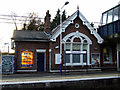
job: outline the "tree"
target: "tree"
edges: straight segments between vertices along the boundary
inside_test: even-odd
[[[29,19],[27,25],[26,22],[23,24],[23,26],[22,30],[44,30],[44,26],[43,28],[44,25],[41,21],[37,14],[33,13],[30,13],[29,15]]]
[[[62,16],[62,21],[66,20],[67,19],[66,16],[66,11],[64,9]]]
[[[59,25],[60,23],[60,11],[59,8],[52,22],[51,23],[51,29],[52,29]],[[65,9],[62,13],[62,21],[66,20],[66,12]]]

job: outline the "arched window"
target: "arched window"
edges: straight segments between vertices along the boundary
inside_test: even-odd
[[[83,65],[90,64],[89,61],[89,54],[90,48],[89,50],[89,45],[92,44],[91,40],[85,35],[81,33],[80,34],[77,30],[77,32],[71,33],[64,37],[63,39],[64,43],[65,57],[65,61],[66,65]]]

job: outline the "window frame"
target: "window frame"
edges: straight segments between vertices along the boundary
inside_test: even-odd
[[[88,61],[89,59],[88,58],[89,54],[88,56],[89,52],[88,54],[89,50],[89,44],[87,42],[83,42],[86,41],[82,39],[82,41],[81,39],[82,43],[80,42],[73,42],[75,38],[74,36],[74,39],[70,39],[73,41],[71,42],[66,42],[64,43],[64,47],[65,53],[67,51],[74,52],[81,52],[79,51],[84,52],[86,52],[87,58],[87,62],[84,62],[83,57],[84,59],[83,54],[84,53],[79,53],[80,57],[80,62],[78,63],[73,63],[73,55],[76,53],[70,53],[69,56],[70,54],[70,59],[69,63],[66,63],[66,61],[65,62],[66,66],[69,66],[74,65],[72,66],[81,65],[86,65],[86,64],[90,65],[90,63],[86,63],[90,61]],[[80,50],[73,50],[73,45],[75,44],[79,44],[80,46]],[[69,49],[66,50],[66,44],[70,43],[68,44],[70,44],[70,49],[68,50]],[[85,51],[83,47],[84,45],[88,45],[86,46],[86,50]],[[66,53],[64,54],[66,55]],[[64,58],[66,59],[66,57]]]

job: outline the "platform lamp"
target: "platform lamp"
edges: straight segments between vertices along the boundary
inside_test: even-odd
[[[69,2],[65,2],[65,3],[60,10],[60,73],[62,76],[62,10],[65,5],[69,4]]]

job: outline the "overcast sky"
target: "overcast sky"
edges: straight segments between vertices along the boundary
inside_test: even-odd
[[[45,18],[44,17],[45,15],[47,10],[49,10],[52,17],[52,19],[55,15],[57,10],[63,6],[66,1],[69,1],[69,4],[66,6],[64,8],[69,16],[75,12],[77,10],[77,6],[79,6],[79,8],[80,12],[84,15],[89,22],[100,22],[101,14],[105,11],[117,5],[120,0],[2,0],[0,3],[0,15],[12,15],[10,14],[14,13],[19,16],[25,16],[29,14],[27,13],[31,13],[33,12],[38,13],[39,17]],[[1,18],[0,21],[0,49],[3,43],[7,43],[10,42],[10,38],[12,37],[13,31],[15,28],[14,24],[2,23],[4,22]],[[21,25],[18,25],[18,29],[20,29]],[[2,44],[1,43],[2,41]]]

